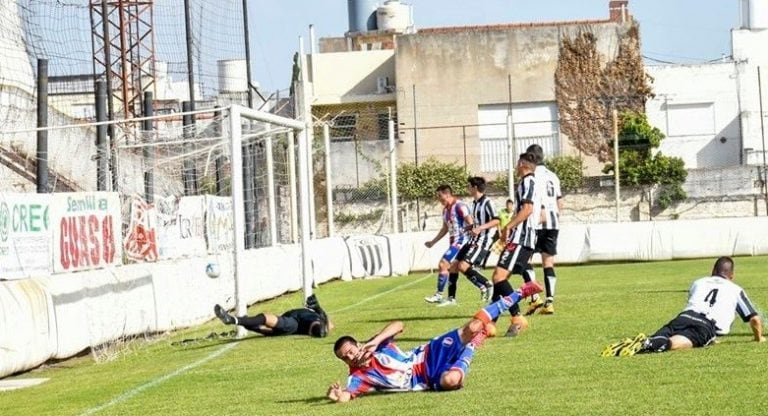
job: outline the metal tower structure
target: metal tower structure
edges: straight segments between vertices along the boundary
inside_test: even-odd
[[[97,79],[105,78],[108,89],[108,119],[139,117],[142,113],[143,91],[152,91],[156,97],[155,72],[155,49],[153,9],[154,0],[89,0],[92,40],[94,73]]]

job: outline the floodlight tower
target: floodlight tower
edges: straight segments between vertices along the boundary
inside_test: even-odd
[[[154,0],[89,0],[92,39],[93,63],[95,78],[106,80],[108,91],[108,111],[110,120],[119,116],[126,119],[140,116],[142,112],[143,91],[152,91],[156,97],[155,72],[155,50],[153,10]]]

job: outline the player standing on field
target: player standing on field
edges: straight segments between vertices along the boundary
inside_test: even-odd
[[[468,280],[481,291],[481,299],[485,302],[489,302],[492,295],[493,286],[479,271],[490,252],[494,239],[499,220],[491,201],[484,193],[486,186],[486,180],[481,177],[469,177],[468,182],[468,190],[473,199],[472,211],[473,223],[471,230],[471,240],[463,246],[457,256],[457,264],[458,270],[465,274]],[[448,290],[449,300],[455,304],[455,296],[457,287],[458,275],[450,274]]]
[[[540,191],[542,203],[541,212],[541,220],[536,230],[537,238],[535,251],[541,254],[545,286],[546,303],[538,299],[531,303],[525,315],[532,315],[538,308],[540,314],[553,314],[556,278],[554,266],[560,225],[559,220],[559,215],[563,208],[562,196],[559,177],[543,164],[544,157],[542,148],[537,143],[527,147],[527,152],[532,153],[536,158],[537,166],[535,172],[536,183]],[[535,274],[532,267],[528,271],[531,279],[535,281]]]
[[[520,179],[516,191],[516,197],[517,205],[515,215],[504,231],[508,237],[493,274],[494,290],[493,300],[496,301],[500,297],[508,296],[513,291],[508,279],[511,273],[518,274],[527,282],[531,281],[526,271],[534,251],[536,239],[535,229],[540,216],[541,203],[536,184],[534,173],[536,166],[536,160],[534,155],[529,153],[522,153],[519,158],[517,165],[517,174]],[[509,310],[512,316],[512,322],[505,336],[515,336],[527,327],[527,322],[520,312],[519,306],[515,304]]]
[[[650,337],[640,334],[633,339],[626,339],[610,345],[603,350],[602,356],[631,356],[637,353],[661,352],[674,350],[704,347],[714,342],[716,336],[728,334],[736,313],[745,322],[749,322],[755,342],[764,342],[765,338],[762,332],[762,319],[742,288],[733,282],[734,276],[734,261],[729,257],[720,257],[715,262],[711,276],[698,279],[690,286],[687,305],[681,313]]]
[[[473,226],[473,219],[470,211],[466,204],[454,196],[451,187],[444,183],[436,189],[436,197],[444,206],[442,216],[443,224],[439,232],[432,240],[425,242],[425,247],[430,248],[444,236],[449,234],[449,247],[442,257],[438,265],[438,273],[437,290],[434,295],[425,297],[425,302],[443,304],[455,304],[455,299],[444,299],[442,293],[449,279],[449,273],[454,281],[458,278],[457,268],[455,262],[459,252],[470,239],[470,234],[466,231]]]

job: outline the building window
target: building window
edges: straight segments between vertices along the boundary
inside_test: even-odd
[[[388,122],[390,117],[389,113],[379,113],[378,116],[378,140],[389,140],[388,131]],[[397,126],[398,126],[396,114],[393,114],[392,117],[394,121],[395,133],[395,137],[397,137]]]
[[[330,125],[330,136],[332,141],[352,141],[356,139],[357,117],[356,113],[350,115],[339,115],[335,117]]]

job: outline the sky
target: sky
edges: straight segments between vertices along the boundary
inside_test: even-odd
[[[640,23],[642,50],[644,55],[659,61],[679,63],[693,63],[709,61],[731,53],[730,30],[739,26],[739,0],[630,0],[629,11]],[[249,13],[253,79],[261,84],[262,89],[269,91],[287,88],[289,84],[293,54],[299,49],[299,37],[303,36],[308,46],[308,25],[314,24],[316,37],[341,37],[348,29],[347,0],[248,0]],[[593,19],[608,18],[608,0],[411,0],[405,2],[413,5],[415,28],[488,24]]]

